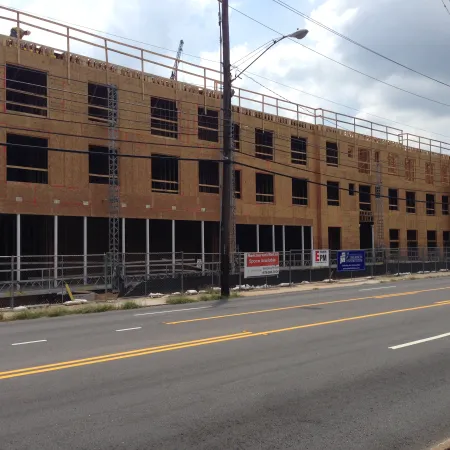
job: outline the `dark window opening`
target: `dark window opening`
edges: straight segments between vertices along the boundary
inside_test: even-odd
[[[255,129],[255,156],[258,158],[268,160],[273,160],[273,131],[267,131],[260,129]]]
[[[255,174],[256,186],[256,202],[261,203],[274,203],[274,176],[270,174],[257,173]]]
[[[234,173],[234,187],[235,197],[236,199],[240,199],[242,198],[241,185],[241,171],[239,170],[235,170]]]
[[[380,154],[379,151],[376,151],[374,154],[374,158],[375,162],[379,162],[380,158]]]
[[[340,250],[341,248],[341,228],[339,227],[329,227],[328,230],[328,248],[331,250]]]
[[[179,190],[179,174],[178,159],[170,156],[154,155],[152,159],[152,192],[161,192],[173,194],[177,194]]]
[[[442,198],[442,214],[445,215],[449,215],[449,196],[445,195],[443,195]]]
[[[14,65],[6,64],[6,110],[15,111],[42,116],[47,116],[47,73]]]
[[[398,211],[398,190],[396,189],[388,189],[389,206],[389,210],[394,211]]]
[[[416,213],[416,199],[415,192],[413,192],[407,191],[405,195],[406,195],[406,212],[409,213]]]
[[[7,170],[7,181],[12,181],[33,183],[48,184],[48,140],[46,139],[20,135],[11,134],[7,134],[7,160],[6,164]]]
[[[339,182],[327,181],[327,202],[329,206],[339,206]]]
[[[308,181],[304,179],[300,179],[292,178],[292,205],[301,205],[308,206]]]
[[[369,185],[360,185],[359,188],[359,205],[360,211],[371,211],[371,186]]]
[[[151,134],[165,137],[174,138],[178,138],[178,114],[176,102],[173,100],[155,97],[151,97]]]
[[[338,165],[338,159],[339,161],[338,154],[338,147],[337,143],[327,141],[326,144],[326,161],[327,165],[336,166]]]
[[[206,109],[202,107],[198,107],[198,139],[213,142],[219,142],[219,112],[215,110],[210,109]]]
[[[450,231],[443,231],[443,242],[444,248],[450,248]]]
[[[410,248],[416,248],[418,247],[417,234],[417,230],[407,230],[407,247]]]
[[[433,194],[426,194],[426,214],[429,215],[435,215],[435,195]]]
[[[219,194],[219,163],[212,161],[199,161],[199,192],[208,193]]]
[[[355,194],[355,187],[354,183],[349,183],[349,194],[350,196],[354,196]]]
[[[400,233],[399,229],[391,229],[389,230],[389,234],[390,248],[393,249],[398,249],[400,246]]]
[[[109,164],[108,157],[109,151],[108,147],[89,145],[89,183],[94,184],[109,184]]]
[[[108,124],[108,86],[92,83],[88,83],[88,117],[90,121],[100,122]],[[111,89],[116,89],[115,87],[111,87]]]
[[[236,123],[233,123],[233,135],[234,149],[238,151],[240,150],[240,125]]]
[[[437,246],[437,231],[435,230],[427,230],[427,247],[430,248],[436,248]]]
[[[307,165],[307,138],[302,138],[291,136],[291,164]]]

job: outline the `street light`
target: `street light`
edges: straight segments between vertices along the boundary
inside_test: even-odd
[[[287,38],[294,38],[299,40],[303,39],[307,35],[309,31],[306,29],[299,29],[292,33],[287,35],[285,35],[273,40],[271,44],[257,57],[248,65],[233,78],[232,77],[231,82],[235,81],[238,78],[252,65],[262,56],[275,45],[281,41]]]
[[[264,54],[275,45],[282,40],[287,38],[302,39],[308,34],[308,30],[302,29],[273,40],[271,44],[256,58],[239,73],[236,77],[232,79],[231,74],[230,51],[229,24],[229,0],[222,0],[222,15],[223,61],[224,80],[223,89],[223,154],[222,165],[223,175],[222,179],[221,206],[220,252],[221,264],[221,293],[222,297],[229,297],[230,293],[230,241],[231,207],[231,195],[233,195],[231,183],[233,166],[232,159],[232,82],[241,75]]]

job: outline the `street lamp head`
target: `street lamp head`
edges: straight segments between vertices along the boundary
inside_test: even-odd
[[[306,29],[298,29],[298,30],[288,35],[287,37],[289,37],[301,40],[302,39],[307,35],[309,31]]]

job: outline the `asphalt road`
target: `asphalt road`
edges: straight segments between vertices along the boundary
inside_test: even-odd
[[[0,324],[0,450],[140,449],[343,449],[423,449],[450,436],[449,408],[450,404],[450,278],[435,279],[322,290],[286,295],[238,299],[228,302],[204,303]]]

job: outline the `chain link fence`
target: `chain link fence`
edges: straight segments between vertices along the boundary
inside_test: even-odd
[[[68,300],[67,285],[77,296],[111,293],[113,285],[119,285],[120,296],[146,296],[153,293],[166,293],[184,292],[190,289],[200,290],[220,286],[220,255],[216,253],[203,253],[168,252],[166,253],[126,253],[120,255],[119,263],[115,268],[108,254],[84,255],[9,256],[0,258],[0,307],[15,306],[19,304],[36,303],[56,303]],[[251,285],[258,286],[321,281],[325,279],[340,279],[372,276],[423,273],[448,271],[450,263],[450,248],[399,248],[389,249],[366,250],[365,270],[356,272],[337,272],[337,259],[338,251],[330,251],[330,266],[325,268],[312,267],[312,250],[293,250],[280,252],[280,273],[274,276],[244,279],[244,253],[236,253],[232,255],[231,266],[231,282],[233,286]],[[118,283],[111,282],[118,279]]]

